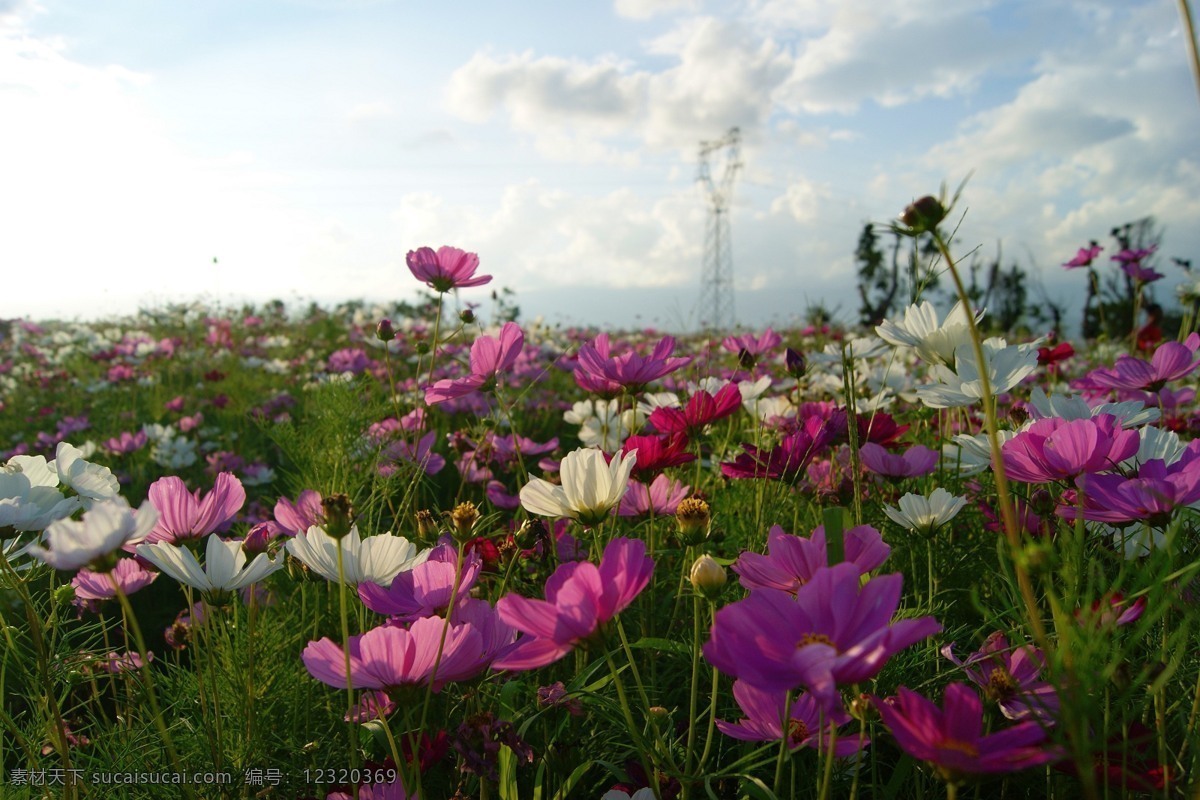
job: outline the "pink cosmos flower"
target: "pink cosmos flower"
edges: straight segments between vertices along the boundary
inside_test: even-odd
[[[874,699],[883,720],[904,752],[933,766],[944,780],[956,783],[969,776],[1013,772],[1059,760],[1063,754],[1058,747],[1044,746],[1046,731],[1037,721],[1028,720],[993,734],[982,735],[982,704],[978,696],[963,683],[953,683],[945,689],[942,708],[904,686],[899,689],[896,697],[886,700]]]
[[[647,555],[644,541],[616,537],[606,547],[598,567],[590,562],[574,562],[560,565],[546,583],[545,600],[530,599],[514,594],[507,595],[499,600],[496,607],[500,619],[525,634],[510,651],[493,662],[493,668],[518,671],[539,668],[562,658],[581,642],[595,635],[600,627],[626,608],[650,581],[654,563]]]
[[[759,337],[751,333],[747,333],[739,336],[728,336],[722,342],[722,347],[726,350],[737,355],[744,351],[754,357],[760,356],[778,346],[782,341],[782,337],[769,327]]]
[[[523,349],[524,339],[523,331],[515,323],[507,322],[501,329],[499,337],[479,336],[472,345],[470,353],[470,375],[462,378],[440,380],[426,389],[425,400],[428,406],[494,387],[498,374],[509,371]]]
[[[954,656],[953,643],[946,644],[941,650],[942,655],[964,670],[971,681],[981,687],[987,697],[997,703],[1004,716],[1012,720],[1035,719],[1051,725],[1059,709],[1059,699],[1053,686],[1040,678],[1046,662],[1040,649],[1032,645],[1010,648],[1003,632],[995,632],[988,637],[981,649],[962,660]]]
[[[442,246],[435,253],[430,247],[422,247],[408,253],[406,259],[407,266],[415,277],[440,293],[444,293],[452,289],[479,286],[489,283],[492,279],[492,275],[474,275],[479,265],[479,256],[474,253],[469,253],[454,247]]]
[[[274,508],[274,517],[279,526],[289,535],[293,536],[307,531],[311,526],[324,524],[324,512],[322,506],[322,495],[315,490],[305,489],[299,494],[295,503],[287,498],[280,497]]]
[[[1149,362],[1127,355],[1120,356],[1112,368],[1094,370],[1086,376],[1090,383],[1103,388],[1157,391],[1168,382],[1192,374],[1200,364],[1200,356],[1196,355],[1200,347],[1200,334],[1192,333],[1184,343],[1170,342],[1160,345],[1155,351]]]
[[[747,551],[742,553],[733,567],[743,587],[749,590],[768,589],[780,590],[795,595],[799,588],[810,581],[819,569],[830,567],[824,527],[818,526],[809,538],[789,534],[776,524],[770,530],[768,540],[768,553],[763,555]],[[890,547],[884,542],[878,530],[868,524],[847,529],[843,533],[844,561],[856,565],[862,575],[881,566],[890,554]]]
[[[635,480],[630,481],[626,492],[622,497],[617,512],[617,516],[635,517],[653,515],[663,517],[674,515],[680,502],[690,494],[691,487],[669,477],[664,474],[660,474],[648,485]]]
[[[660,407],[653,410],[648,418],[649,423],[662,434],[682,433],[691,436],[709,424],[732,415],[741,407],[742,399],[736,384],[728,382],[714,395],[704,390],[699,390],[691,396],[683,409]]]
[[[239,479],[230,473],[222,473],[216,476],[212,490],[202,500],[200,490],[190,493],[181,479],[175,476],[162,477],[149,486],[148,498],[159,513],[158,522],[145,539],[145,544],[164,542],[174,544],[200,538],[213,532],[225,529],[246,501],[246,493]]]
[[[479,631],[469,623],[453,625],[438,617],[426,617],[414,621],[408,628],[387,624],[350,638],[347,648],[350,656],[350,681],[355,689],[392,689],[404,686],[424,686],[433,680],[433,691],[439,691],[446,682],[470,679],[487,667],[482,658],[482,640]],[[345,652],[329,638],[309,643],[302,653],[302,660],[310,674],[319,681],[338,689],[347,689]],[[439,643],[442,651],[438,660]]]
[[[1090,266],[1104,248],[1094,242],[1088,247],[1080,248],[1075,257],[1062,265],[1069,269]]]
[[[1068,421],[1058,417],[1039,419],[1002,445],[1002,454],[1006,472],[1011,479],[1027,483],[1045,483],[1068,479],[1083,473],[1108,470],[1137,453],[1140,442],[1138,430],[1122,430],[1120,419],[1110,414],[1101,414],[1091,418]]]
[[[123,455],[135,452],[147,444],[148,436],[143,430],[135,432],[123,432],[117,437],[110,438],[104,442],[105,449],[113,454]]]
[[[98,603],[116,596],[111,580],[115,580],[124,594],[129,595],[152,583],[161,573],[144,568],[135,558],[124,558],[117,561],[116,565],[110,573],[97,573],[86,568],[80,569],[71,582],[75,590],[75,599],[78,604],[88,603],[94,608],[99,608]]]
[[[431,552],[428,560],[410,570],[399,573],[388,588],[365,581],[358,586],[359,597],[368,608],[378,613],[396,617],[398,621],[405,622],[422,617],[444,615],[454,594],[456,604],[464,598],[474,586],[482,567],[482,561],[477,553],[467,553],[462,566],[457,592],[453,590],[457,561],[457,550],[451,545],[440,545]]]
[[[649,356],[642,356],[632,350],[618,356],[612,356],[607,334],[601,333],[592,342],[581,345],[579,352],[576,372],[600,379],[608,385],[614,384],[635,393],[641,391],[647,384],[691,363],[691,357],[671,357],[675,347],[675,339],[668,335],[657,343]]]
[[[851,718],[840,706],[830,711],[823,709],[811,695],[804,693],[793,699],[790,708],[786,705],[787,692],[770,692],[757,688],[742,680],[737,680],[733,686],[734,697],[745,716],[737,724],[718,719],[715,726],[727,736],[744,741],[779,741],[784,735],[783,722],[786,708],[788,710],[787,729],[788,747],[793,750],[803,747],[824,748],[823,743],[832,737],[836,728],[849,722]],[[870,742],[865,736],[861,741],[857,734],[842,734],[837,736],[833,754],[837,757],[848,757]]]
[[[381,452],[381,456],[394,464],[402,462],[412,464],[422,470],[426,475],[435,475],[445,467],[446,461],[444,457],[432,450],[433,446],[437,439],[437,431],[431,430],[417,441],[415,445],[406,440],[398,440],[391,443]],[[384,464],[380,469],[392,465]]]
[[[911,447],[902,454],[892,454],[886,448],[868,441],[860,449],[860,455],[863,465],[871,471],[884,476],[897,478],[921,476],[930,473],[935,469],[939,456],[938,452],[919,444]]]
[[[865,681],[877,675],[893,654],[941,630],[941,625],[931,616],[890,622],[899,606],[903,577],[900,573],[875,577],[860,586],[860,570],[856,564],[844,563],[820,569],[793,596],[787,592],[769,588],[757,589],[744,599],[717,611],[708,642],[703,647],[704,656],[719,670],[768,691],[785,691],[802,685],[828,710],[838,706],[837,686]]]

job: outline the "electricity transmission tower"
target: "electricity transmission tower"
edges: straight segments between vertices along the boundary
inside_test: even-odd
[[[734,324],[734,309],[733,270],[730,229],[730,210],[734,179],[742,164],[740,157],[740,130],[735,126],[721,139],[700,143],[697,178],[706,193],[708,205],[699,307],[703,327],[710,330],[729,330]],[[713,180],[710,159],[714,153],[725,149],[724,169],[718,184]]]

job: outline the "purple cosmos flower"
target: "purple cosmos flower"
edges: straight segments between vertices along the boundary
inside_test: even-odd
[[[982,703],[977,695],[963,683],[953,683],[945,689],[942,708],[904,686],[899,689],[896,697],[886,700],[874,699],[883,720],[904,752],[933,766],[944,780],[956,783],[969,776],[1013,772],[1059,760],[1063,754],[1058,747],[1043,746],[1047,732],[1037,721],[1024,721],[1002,731],[988,735],[982,733]]]
[[[860,454],[863,465],[871,471],[884,476],[897,478],[921,476],[930,473],[935,469],[939,456],[938,452],[919,444],[911,447],[902,454],[893,454],[880,445],[867,441],[860,449]]]
[[[454,288],[479,286],[489,283],[492,279],[492,275],[474,275],[480,263],[476,253],[469,253],[454,247],[442,246],[435,253],[430,247],[421,247],[414,251],[409,251],[406,257],[407,266],[416,278],[440,293],[444,293]]]
[[[437,431],[430,431],[417,441],[415,445],[406,440],[398,440],[389,444],[381,453],[382,457],[394,463],[409,463],[416,466],[428,475],[435,475],[445,467],[446,462],[444,457],[432,450],[433,446],[437,439]]]
[[[1152,459],[1141,465],[1135,478],[1115,473],[1085,474],[1076,479],[1076,484],[1084,495],[1083,519],[1119,525],[1141,520],[1154,527],[1166,527],[1177,508],[1200,502],[1200,449],[1188,448],[1181,459],[1168,467],[1161,459]],[[1064,504],[1056,511],[1061,517],[1073,520],[1078,509],[1064,497]]]
[[[971,681],[981,687],[987,697],[996,702],[1005,717],[1015,720],[1032,718],[1042,720],[1044,724],[1051,724],[1059,709],[1059,699],[1053,686],[1040,678],[1046,661],[1040,649],[1032,645],[1010,648],[1003,632],[995,632],[989,636],[980,650],[968,656],[965,661],[958,659],[953,652],[954,643],[946,644],[941,651],[942,655],[964,670]]]
[[[1200,347],[1200,334],[1192,333],[1184,343],[1167,342],[1157,348],[1149,362],[1127,355],[1120,355],[1112,369],[1095,369],[1085,377],[1094,385],[1105,388],[1157,391],[1168,382],[1191,374],[1200,364],[1200,356],[1196,355]]]
[[[829,711],[822,708],[811,695],[804,693],[793,699],[790,708],[786,705],[787,692],[767,692],[739,679],[733,686],[734,697],[745,716],[736,724],[721,720],[716,721],[717,728],[727,736],[744,741],[779,741],[784,735],[783,722],[786,708],[788,710],[787,735],[789,748],[793,750],[807,746],[819,750],[834,733],[835,728],[850,722],[850,717],[841,706]],[[848,757],[870,742],[865,736],[861,741],[857,734],[842,734],[836,737],[833,754],[837,757]]]
[[[1136,455],[1141,440],[1136,429],[1122,430],[1120,419],[1110,414],[1101,414],[1092,418],[1067,421],[1058,417],[1036,420],[1027,428],[1002,445],[1002,454],[1008,478],[1027,483],[1045,483],[1068,479],[1086,472],[1097,472],[1114,468],[1118,463]]]
[[[598,567],[590,562],[574,562],[561,565],[547,581],[545,589],[546,600],[538,600],[510,594],[500,599],[496,608],[501,620],[526,634],[504,655],[493,662],[494,668],[520,671],[541,667],[560,659],[581,642],[596,634],[600,627],[629,605],[648,583],[653,570],[653,561],[645,554],[646,546],[643,541],[616,537],[606,547]]]
[[[829,566],[824,526],[817,527],[809,538],[788,534],[779,525],[771,527],[768,539],[768,554],[762,555],[748,551],[742,553],[733,567],[743,587],[750,590],[767,589],[781,590],[794,595],[801,586],[809,582],[819,569]],[[880,566],[890,554],[890,547],[884,543],[878,530],[867,524],[845,530],[843,534],[845,561],[857,566],[862,575]]]
[[[1111,260],[1116,261],[1123,266],[1130,264],[1137,264],[1143,261],[1157,251],[1157,245],[1153,245],[1147,248],[1126,248],[1111,257]]]
[[[618,356],[612,356],[607,334],[601,333],[592,342],[583,344],[580,348],[576,373],[582,373],[600,381],[606,386],[614,384],[635,393],[640,391],[647,384],[691,363],[691,357],[670,357],[675,347],[675,339],[668,335],[657,343],[649,356],[643,356],[632,350]]]
[[[708,642],[703,647],[704,656],[719,670],[769,691],[785,691],[802,685],[828,710],[838,704],[837,685],[864,681],[877,675],[893,654],[941,630],[941,626],[932,616],[891,622],[900,602],[903,577],[900,573],[872,578],[860,587],[860,570],[856,564],[844,563],[821,569],[793,595],[765,587],[717,612]]]
[[[222,473],[216,476],[212,490],[202,497],[200,490],[190,493],[181,479],[175,476],[162,477],[149,486],[148,498],[159,514],[158,522],[145,539],[146,545],[159,542],[178,543],[200,538],[213,532],[224,530],[246,501],[246,494],[242,484],[235,475]]]
[[[470,375],[462,378],[440,380],[426,389],[425,400],[428,406],[494,387],[498,375],[509,370],[520,355],[524,344],[524,333],[515,323],[507,322],[501,329],[499,337],[479,336],[472,345],[470,353]]]

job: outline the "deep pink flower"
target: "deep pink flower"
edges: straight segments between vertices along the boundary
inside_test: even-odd
[[[996,733],[984,735],[982,731],[982,703],[977,695],[963,683],[952,683],[945,689],[942,709],[922,696],[904,687],[899,688],[896,697],[886,700],[874,699],[883,720],[904,752],[933,766],[944,780],[956,783],[969,776],[1013,772],[1059,760],[1063,754],[1058,747],[1044,746],[1046,731],[1039,723],[1031,720],[1022,722]]]
[[[935,469],[939,456],[938,452],[919,444],[911,447],[902,454],[892,454],[886,448],[872,442],[865,442],[860,449],[860,455],[863,465],[871,471],[884,476],[897,478],[921,476],[930,473]]]
[[[216,476],[212,490],[201,499],[201,492],[190,493],[181,479],[175,476],[162,477],[149,486],[148,498],[160,515],[154,529],[147,535],[144,544],[152,544],[157,542],[180,543],[225,529],[245,503],[246,493],[239,479],[230,473],[222,473]]]
[[[1184,343],[1168,342],[1161,345],[1156,349],[1149,362],[1127,355],[1121,355],[1111,369],[1095,369],[1085,377],[1093,384],[1105,388],[1157,391],[1168,382],[1191,374],[1200,364],[1200,357],[1196,354],[1200,346],[1200,334],[1192,333]]]
[[[598,567],[590,562],[574,562],[560,565],[546,583],[544,600],[530,599],[512,593],[501,598],[496,606],[500,619],[525,634],[512,649],[492,663],[495,669],[528,670],[547,665],[563,657],[581,642],[595,635],[601,626],[627,607],[649,582],[653,569],[653,561],[647,555],[644,541],[616,537],[606,547]]]
[[[473,342],[470,353],[470,375],[461,378],[440,380],[426,389],[425,398],[426,404],[430,405],[465,396],[477,391],[486,391],[494,387],[499,374],[509,371],[521,353],[524,343],[524,333],[516,323],[508,322],[502,326],[499,337],[481,336]]]
[[[719,670],[769,691],[790,690],[802,685],[828,710],[839,703],[837,686],[861,682],[876,676],[893,654],[941,630],[941,625],[931,616],[892,622],[891,618],[899,607],[903,576],[897,573],[873,578],[860,586],[861,572],[856,564],[844,563],[820,569],[793,596],[784,591],[766,588],[753,591],[748,597],[717,611],[709,640],[703,647],[704,656]]]
[[[674,515],[680,502],[690,494],[691,487],[671,478],[664,474],[660,474],[648,485],[635,480],[630,481],[626,492],[622,497],[617,512],[618,516],[635,517],[653,515],[661,517]]]
[[[653,410],[648,418],[649,423],[662,434],[681,433],[691,436],[709,424],[734,414],[741,406],[742,398],[736,384],[728,382],[714,395],[704,390],[699,390],[691,396],[683,409],[660,407]]]
[[[785,708],[788,712],[787,728],[788,746],[793,750],[803,747],[826,749],[825,742],[832,738],[836,728],[849,722],[851,717],[840,706],[832,710],[823,709],[810,694],[804,693],[793,699],[789,708],[786,704],[787,692],[768,692],[740,680],[733,684],[734,697],[745,716],[736,724],[721,720],[716,721],[717,728],[727,736],[744,741],[780,741],[784,734],[783,725]],[[849,757],[870,742],[867,737],[860,738],[857,733],[837,735],[833,754],[837,757]]]
[[[444,293],[452,289],[479,286],[489,283],[492,279],[492,275],[474,275],[479,264],[479,255],[448,246],[442,246],[435,253],[430,247],[422,247],[408,253],[406,259],[407,266],[415,277],[440,293]]]
[[[322,495],[315,490],[305,489],[299,494],[295,503],[286,498],[279,498],[274,508],[274,519],[285,532],[292,536],[306,532],[311,526],[324,524],[324,514],[322,506]]]
[[[1101,414],[1091,418],[1070,420],[1054,417],[1036,420],[1027,428],[1002,445],[1002,455],[1008,478],[1027,483],[1045,483],[1069,479],[1082,473],[1108,470],[1137,453],[1140,442],[1138,430],[1122,430],[1120,419],[1110,414]]]
[[[1037,719],[1051,725],[1059,709],[1059,699],[1053,686],[1040,678],[1046,662],[1040,649],[1032,645],[1027,645],[1011,648],[1002,632],[995,632],[989,636],[982,647],[963,661],[955,656],[953,650],[954,643],[947,644],[941,650],[942,655],[964,670],[973,683],[981,687],[986,696],[997,703],[1004,716],[1012,720]]]
[[[744,452],[733,461],[721,463],[722,474],[728,478],[763,478],[793,483],[801,477],[811,462],[836,440],[839,432],[836,424],[813,415],[804,420],[800,429],[784,436],[776,446],[769,451],[764,451],[753,445],[746,443],[741,444]],[[841,422],[843,431],[845,423],[842,417]]]
[[[794,595],[800,587],[810,581],[819,569],[830,566],[824,527],[819,525],[809,538],[789,534],[776,524],[770,530],[768,540],[768,553],[763,555],[747,551],[742,553],[731,569],[739,575],[741,586],[752,591],[766,588],[784,591]],[[878,530],[868,524],[847,529],[843,533],[844,561],[856,565],[862,575],[881,566],[890,554],[890,547],[884,542]]]
[[[1090,266],[1104,248],[1094,242],[1088,247],[1080,248],[1075,257],[1062,265],[1069,269]]]
[[[694,461],[697,456],[687,450],[688,442],[685,434],[672,434],[663,436],[637,435],[628,437],[620,451],[625,454],[636,452],[637,458],[632,474],[644,479],[651,475],[659,474],[666,468],[680,465]]]
[[[676,340],[670,336],[662,337],[649,356],[641,356],[632,349],[619,356],[612,356],[607,334],[601,333],[592,342],[581,345],[576,370],[601,381],[606,385],[614,384],[635,393],[641,391],[647,384],[691,363],[691,357],[672,357]]]

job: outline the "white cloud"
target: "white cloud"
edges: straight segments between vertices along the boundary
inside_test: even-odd
[[[687,10],[695,10],[699,5],[698,0],[615,0],[614,9],[619,16],[634,19],[647,19],[657,15]]]

